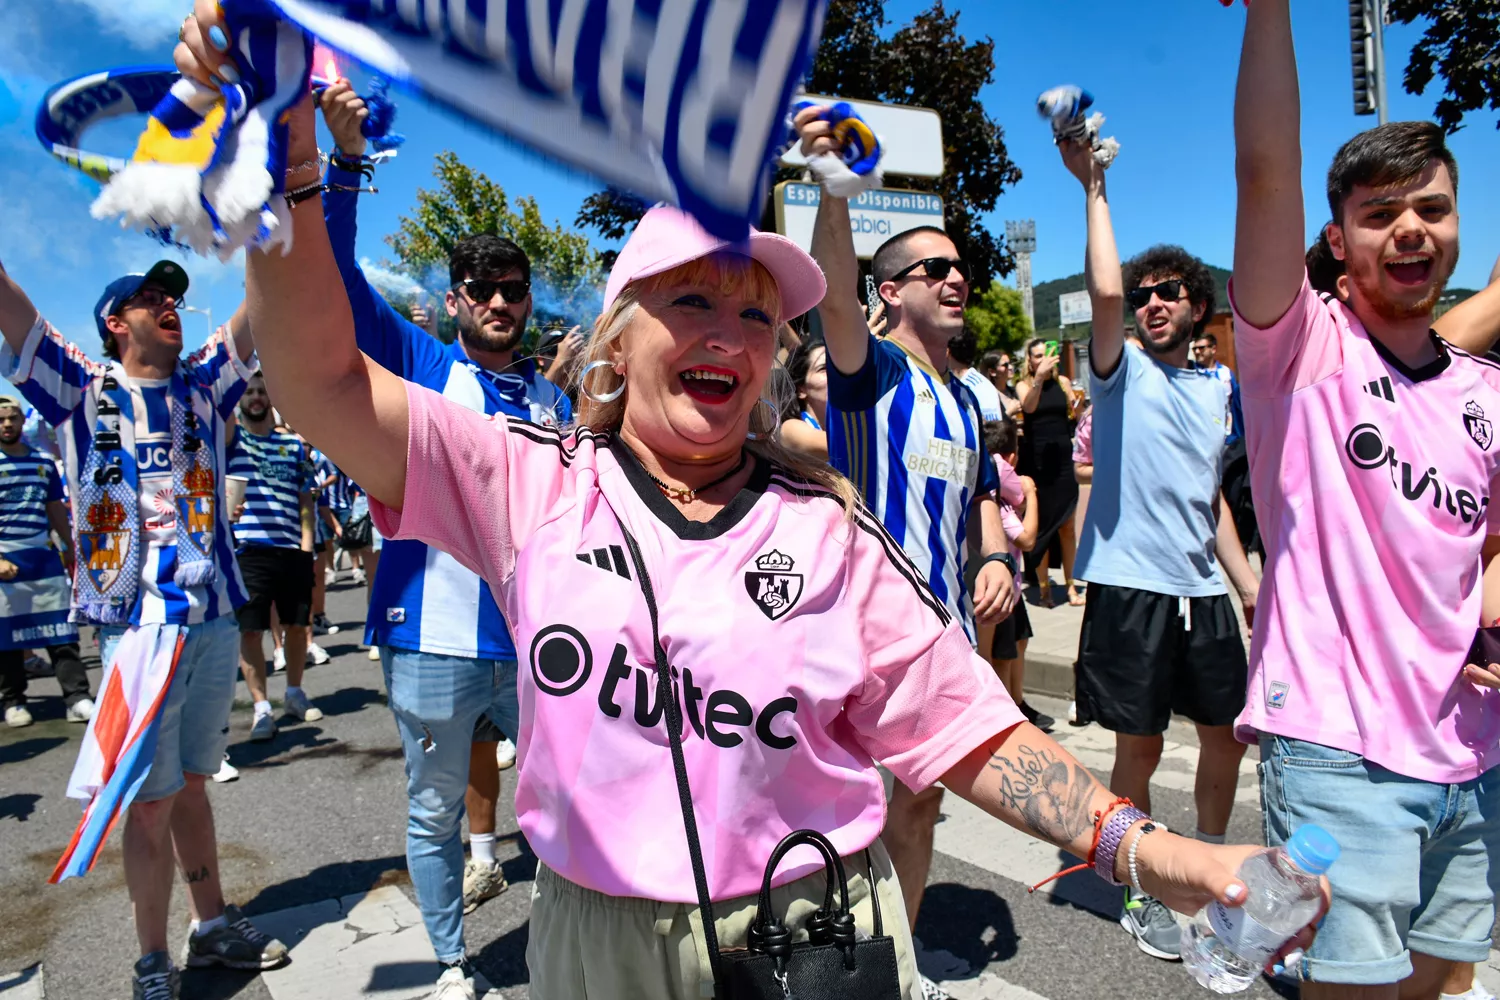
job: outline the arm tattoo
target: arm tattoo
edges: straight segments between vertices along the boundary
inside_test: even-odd
[[[1031,831],[1058,845],[1067,845],[1092,828],[1093,822],[1089,809],[1097,781],[1089,771],[1079,764],[1065,762],[1051,751],[1022,745],[1010,756],[995,753],[987,764],[1000,775],[1000,795],[1002,803],[1015,811]]]

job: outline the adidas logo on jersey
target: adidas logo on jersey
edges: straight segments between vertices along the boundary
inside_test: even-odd
[[[631,573],[622,546],[615,544],[598,548],[589,551],[576,553],[576,557],[579,561],[607,571],[612,571],[627,580],[631,579]]]
[[[1362,390],[1366,393],[1390,402],[1394,402],[1394,396],[1391,382],[1389,376],[1383,376],[1362,386]]]

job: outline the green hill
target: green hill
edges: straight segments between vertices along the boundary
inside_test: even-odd
[[[1058,295],[1085,290],[1085,279],[1082,273],[1048,281],[1034,285],[1035,328],[1039,331],[1056,330],[1059,325]],[[1229,312],[1227,282],[1230,276],[1230,271],[1209,265],[1215,281],[1217,312]]]

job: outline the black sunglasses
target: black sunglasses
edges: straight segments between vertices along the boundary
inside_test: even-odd
[[[170,298],[176,307],[181,307],[185,301],[185,294],[173,296],[161,289],[153,287],[145,287],[121,302],[115,313],[134,306],[141,306],[151,309],[159,309]]]
[[[498,281],[483,279],[469,278],[461,281],[452,286],[453,292],[463,288],[470,300],[476,304],[485,304],[491,301],[498,290],[506,303],[515,304],[522,302],[528,295],[531,288],[529,280],[521,279]]]
[[[953,260],[940,257],[931,257],[916,261],[895,274],[890,280],[902,280],[918,267],[924,268],[926,277],[935,280],[945,280],[951,271],[955,269],[967,284],[971,281],[971,271],[967,262],[961,259]]]
[[[1180,300],[1184,282],[1178,279],[1173,279],[1150,286],[1143,286],[1130,290],[1126,295],[1126,299],[1133,309],[1139,309],[1147,306],[1154,292],[1164,303],[1176,302]]]

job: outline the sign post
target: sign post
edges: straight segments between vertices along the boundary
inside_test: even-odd
[[[1062,327],[1078,324],[1090,324],[1092,320],[1092,303],[1087,291],[1079,291],[1059,295],[1058,300],[1060,318],[1059,322]]]
[[[1016,275],[1017,290],[1022,294],[1024,308],[1030,325],[1035,329],[1034,297],[1031,273],[1031,255],[1036,251],[1036,227],[1033,219],[1017,221],[1006,221],[1006,239],[1017,262]]]
[[[870,259],[879,246],[898,233],[922,226],[943,227],[943,204],[940,196],[928,192],[883,188],[864,192],[849,201],[850,222],[856,254],[861,259]],[[783,182],[775,187],[774,202],[777,230],[810,252],[813,230],[822,192],[820,185],[800,182]]]

